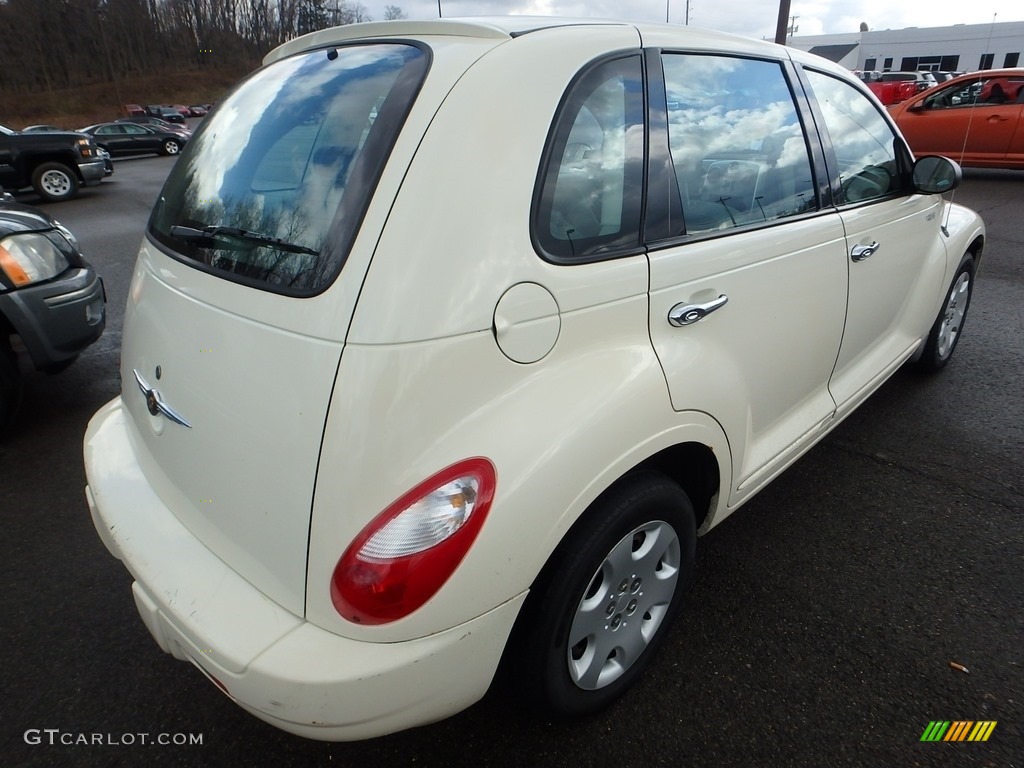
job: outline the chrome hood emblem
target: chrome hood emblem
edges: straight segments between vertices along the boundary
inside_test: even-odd
[[[158,391],[150,386],[137,369],[133,369],[133,373],[139,388],[144,396],[148,410],[153,416],[162,415],[171,421],[187,428],[191,428],[191,424],[182,416],[165,402]]]

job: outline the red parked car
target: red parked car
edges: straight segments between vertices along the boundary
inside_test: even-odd
[[[857,71],[857,76],[861,79],[884,106],[896,104],[914,96],[919,92],[915,80],[883,79],[884,74],[876,71]]]

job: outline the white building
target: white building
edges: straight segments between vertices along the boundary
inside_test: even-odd
[[[790,46],[821,55],[853,70],[907,71],[922,70],[961,71],[1021,66],[1020,56],[1024,48],[1024,21],[1000,23],[935,27],[913,27],[896,30],[874,30],[840,34],[792,37],[789,41]]]

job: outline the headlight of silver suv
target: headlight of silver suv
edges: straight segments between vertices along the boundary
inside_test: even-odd
[[[14,234],[0,240],[0,269],[12,284],[17,288],[50,279],[60,274],[70,266],[64,254],[46,234],[36,233]],[[4,290],[1,283],[0,290]]]

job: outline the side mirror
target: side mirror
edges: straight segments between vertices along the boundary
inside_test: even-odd
[[[915,191],[927,194],[939,194],[948,192],[958,187],[962,179],[962,170],[959,164],[948,158],[941,156],[925,156],[917,160],[913,167],[912,177]]]

